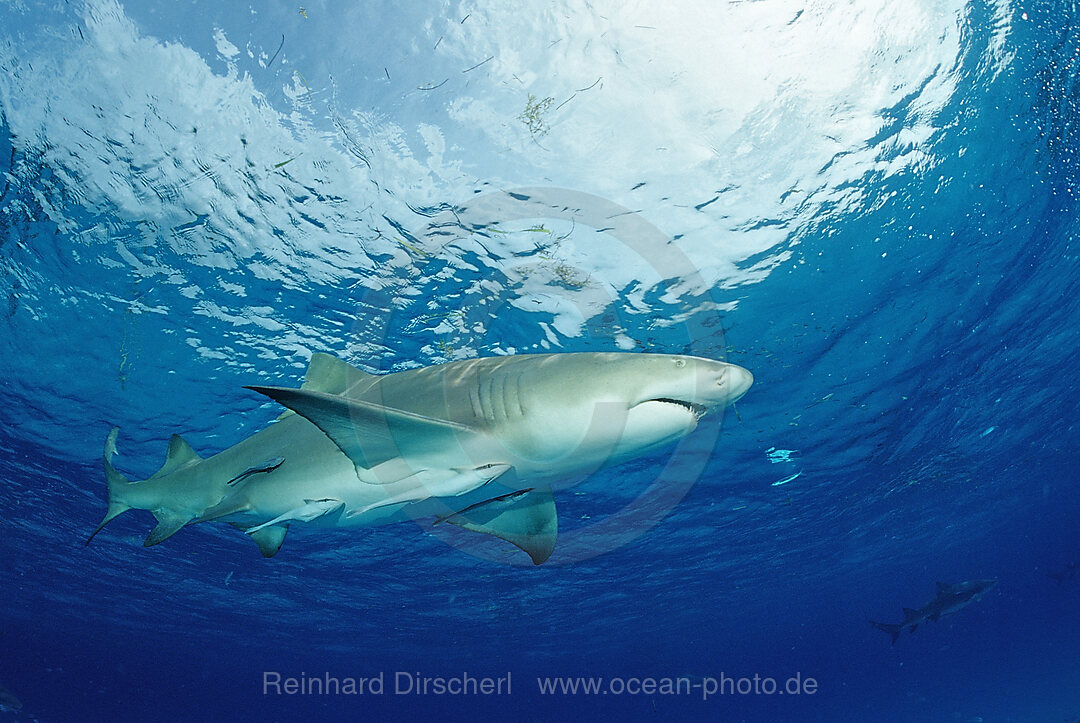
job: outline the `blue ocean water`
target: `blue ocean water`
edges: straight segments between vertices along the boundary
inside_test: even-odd
[[[1049,578],[1080,559],[1077,480],[1078,162],[1080,12],[1073,1],[957,0],[681,3],[391,4],[46,3],[0,2],[0,377],[6,401],[0,408],[1,720],[330,720],[435,716],[452,720],[1063,721],[1080,719],[1080,578]],[[106,509],[101,450],[110,427],[120,426],[118,466],[137,480],[154,473],[174,432],[208,455],[259,431],[280,412],[243,384],[298,385],[311,352],[327,351],[372,371],[394,371],[481,355],[611,350],[703,354],[750,368],[756,383],[734,412],[706,420],[683,444],[607,470],[556,494],[562,538],[550,563],[533,568],[519,551],[456,549],[423,525],[292,533],[271,561],[225,524],[192,525],[157,547],[141,547],[152,516],[131,511],[83,546]],[[867,621],[893,622],[933,598],[936,581],[999,580],[980,601],[891,642]],[[383,680],[363,695],[277,692],[273,678]],[[418,693],[418,677],[506,681],[498,692]],[[597,693],[541,690],[559,675],[600,681]],[[640,499],[655,500],[640,517],[620,516]],[[799,694],[761,691],[797,678]]]

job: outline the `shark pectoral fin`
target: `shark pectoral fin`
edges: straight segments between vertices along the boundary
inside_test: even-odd
[[[326,353],[317,352],[312,355],[305,376],[305,380],[301,386],[304,390],[336,395],[343,394],[349,388],[354,394],[365,390],[379,378],[357,368],[338,358]]]
[[[456,442],[455,435],[476,433],[477,429],[458,423],[434,418],[344,396],[291,388],[248,386],[247,388],[265,395],[302,415],[321,429],[359,468],[368,469],[401,456],[400,448],[419,447],[429,448]]]
[[[288,525],[279,526],[275,525],[248,534],[255,542],[264,558],[271,558],[279,551],[288,530]]]
[[[180,513],[169,510],[155,510],[154,514],[158,521],[157,526],[152,530],[142,544],[146,547],[155,545],[170,537],[185,525],[193,519],[193,515]]]
[[[446,522],[465,529],[498,537],[515,545],[527,553],[535,565],[540,565],[548,559],[555,548],[557,537],[557,515],[554,500],[549,487],[539,487],[515,492],[475,504],[459,512],[437,520],[437,523]]]

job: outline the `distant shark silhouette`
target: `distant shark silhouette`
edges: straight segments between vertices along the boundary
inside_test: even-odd
[[[21,701],[10,691],[0,685],[0,712],[9,713],[17,713],[22,711],[23,705]]]
[[[1080,570],[1080,561],[1076,561],[1066,565],[1063,569],[1057,572],[1051,572],[1047,573],[1047,576],[1057,581],[1059,585],[1064,583],[1065,580],[1074,578]]]
[[[918,609],[903,608],[905,618],[903,622],[898,624],[881,623],[870,621],[872,626],[891,635],[893,644],[895,644],[903,628],[909,628],[910,632],[914,632],[918,625],[928,620],[936,622],[941,616],[953,614],[978,599],[997,584],[997,579],[981,579],[951,584],[938,582],[936,597],[926,605]]]
[[[112,466],[118,429],[110,431],[103,456],[109,496],[107,513],[90,540],[112,519],[130,509],[149,509],[159,521],[143,545],[157,545],[189,523],[221,520],[245,530],[267,558],[277,553],[291,522],[318,527],[362,527],[425,517],[507,540],[529,554],[535,565],[546,561],[554,549],[558,522],[550,485],[554,480],[585,473],[672,443],[692,431],[704,415],[733,403],[751,387],[753,375],[739,366],[691,356],[633,353],[576,353],[479,358],[382,375],[369,374],[327,354],[313,354],[302,388],[250,387],[289,408],[274,425],[211,457],[203,459],[180,437],[173,434],[163,468],[145,481],[131,482]]]

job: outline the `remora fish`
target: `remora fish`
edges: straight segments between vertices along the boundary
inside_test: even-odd
[[[451,524],[506,539],[528,553],[536,565],[546,560],[554,548],[558,525],[550,484],[557,479],[588,472],[671,443],[691,432],[703,416],[735,402],[751,387],[753,375],[739,366],[692,356],[619,353],[570,353],[479,358],[383,375],[369,374],[327,354],[314,354],[302,388],[250,387],[291,409],[269,427],[213,456],[202,460],[181,437],[173,435],[164,466],[148,480],[132,483],[112,466],[117,430],[112,430],[105,445],[104,461],[109,493],[108,511],[92,537],[126,509],[149,509],[159,521],[143,545],[158,544],[192,521],[223,520],[248,531],[266,557],[276,554],[292,521],[323,527],[367,526],[431,515]]]
[[[906,626],[913,633],[919,624],[928,620],[936,622],[941,616],[953,614],[978,599],[997,584],[997,579],[981,579],[952,584],[938,582],[936,597],[926,605],[918,609],[903,608],[905,620],[897,625],[870,621],[872,626],[891,635],[893,645],[897,640],[900,633]]]

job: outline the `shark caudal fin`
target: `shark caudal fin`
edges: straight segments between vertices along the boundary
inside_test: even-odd
[[[153,508],[145,502],[135,502],[131,494],[141,483],[131,481],[114,468],[112,460],[116,452],[116,444],[119,428],[115,427],[110,431],[105,444],[103,457],[108,493],[108,506],[105,517],[86,541],[87,545],[109,522],[129,509],[151,509],[159,522],[144,541],[144,546],[152,546],[166,539],[193,519],[194,515],[162,506]],[[202,460],[179,435],[173,435],[170,441],[165,463],[149,480],[153,480],[197,463]]]
[[[116,440],[119,431],[119,427],[113,427],[108,436],[105,444],[103,456],[108,495],[108,506],[107,511],[102,521],[93,532],[86,541],[86,545],[113,519],[132,507],[123,500],[126,487],[132,484],[127,478],[116,470],[112,464],[112,459],[116,452]]]
[[[869,621],[872,626],[877,629],[890,634],[892,637],[892,644],[895,645],[903,628],[903,625],[894,624],[880,623],[873,621]]]

